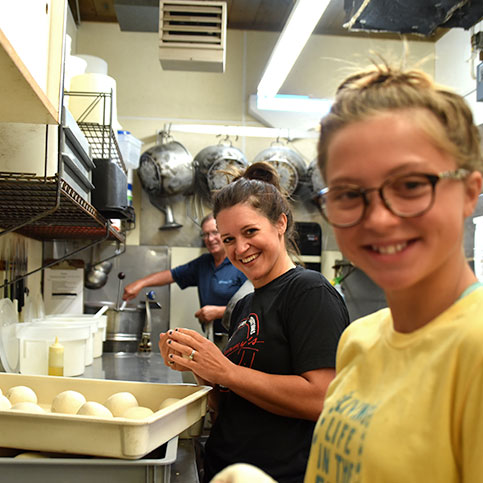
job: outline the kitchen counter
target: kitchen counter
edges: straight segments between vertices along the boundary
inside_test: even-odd
[[[182,383],[182,376],[180,372],[172,370],[165,365],[159,353],[148,353],[148,355],[143,355],[140,353],[109,353],[105,352],[102,357],[94,359],[92,365],[86,367],[82,377],[87,378],[102,379],[121,380],[173,384]]]
[[[87,378],[119,380],[174,384],[182,383],[182,374],[165,366],[159,353],[150,353],[146,356],[139,353],[104,353],[102,357],[94,359],[93,364],[87,367],[81,377]],[[180,439],[178,444],[177,459],[171,467],[171,483],[199,483],[196,462],[195,452],[192,439]]]

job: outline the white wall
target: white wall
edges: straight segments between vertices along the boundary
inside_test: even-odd
[[[473,112],[476,124],[483,124],[483,102],[476,102],[476,67],[479,62],[477,52],[471,53],[471,40],[472,30],[452,29],[441,38],[435,45],[436,62],[435,63],[435,80],[439,83],[454,88],[456,92],[465,97]],[[474,32],[478,32],[483,30],[483,21],[474,26]]]
[[[170,316],[169,327],[172,328],[182,327],[191,329],[203,334],[200,323],[194,315],[200,307],[197,289],[196,287],[188,287],[184,289],[180,289],[176,283],[170,284]],[[198,257],[207,251],[201,248],[187,247],[171,247],[171,266],[174,267],[188,262]]]
[[[77,30],[76,54],[88,54],[100,57],[108,62],[109,75],[115,78],[117,83],[117,105],[118,119],[122,126],[144,142],[143,151],[156,142],[155,133],[169,123],[211,124],[257,126],[261,125],[248,114],[248,98],[254,94],[278,35],[270,32],[248,32],[228,29],[227,38],[226,72],[222,74],[173,71],[162,71],[158,56],[158,33],[122,32],[119,25],[83,22]],[[338,84],[348,73],[368,65],[375,51],[391,61],[402,59],[403,42],[398,40],[385,40],[356,37],[342,37],[313,35],[309,41],[281,89],[281,93],[307,95],[318,97],[332,97]],[[137,214],[138,228],[128,236],[128,244],[163,244],[171,246],[181,246],[180,235],[159,231],[150,217],[151,232],[147,240],[142,242],[140,232],[143,228],[143,219],[147,221],[146,213],[153,209],[145,199],[141,199],[141,187],[136,175],[134,182],[134,206]],[[322,225],[324,236],[324,252],[333,252],[333,256],[324,257],[323,272],[329,276],[333,273],[331,260],[340,257],[330,228],[315,210],[299,204],[294,208],[297,221],[316,221]],[[421,67],[430,74],[434,75],[434,43],[427,41],[410,41],[409,46],[409,64],[416,65],[422,58],[427,60]],[[175,139],[184,145],[194,157],[202,148],[219,142],[214,135],[173,133]],[[270,146],[274,139],[246,137],[232,142],[251,160],[261,151]],[[294,141],[291,145],[309,162],[316,157],[316,139]],[[186,208],[183,201],[172,206],[176,220],[184,225],[183,232],[188,234],[192,224],[186,217]]]

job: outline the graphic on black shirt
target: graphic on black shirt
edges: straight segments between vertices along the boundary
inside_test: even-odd
[[[250,313],[246,318],[241,321],[231,337],[225,350],[224,355],[237,365],[252,368],[256,355],[259,350],[259,345],[265,342],[259,339],[260,331],[260,326],[258,316],[254,313]]]

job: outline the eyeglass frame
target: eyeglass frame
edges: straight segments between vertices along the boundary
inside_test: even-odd
[[[214,230],[214,231],[205,232],[201,232],[200,234],[200,238],[204,239],[208,239],[210,236],[210,235],[214,237],[220,234],[218,230]]]
[[[334,223],[329,220],[327,215],[324,210],[324,206],[325,200],[324,196],[329,193],[331,188],[326,187],[318,191],[316,198],[321,213],[325,220],[331,225],[337,228],[349,228],[358,224],[363,220],[370,202],[366,194],[372,191],[377,191],[381,200],[386,208],[393,214],[401,218],[412,218],[420,216],[425,213],[433,206],[435,198],[435,188],[438,182],[443,179],[464,180],[471,174],[471,171],[465,168],[459,168],[453,171],[445,171],[437,174],[423,173],[411,173],[389,177],[379,187],[365,188],[351,184],[335,186],[338,187],[346,187],[358,192],[362,196],[363,208],[360,216],[354,223],[340,225]],[[406,215],[395,212],[388,201],[384,198],[383,191],[385,187],[396,179],[412,176],[425,176],[431,185],[431,201],[425,209],[415,214]]]

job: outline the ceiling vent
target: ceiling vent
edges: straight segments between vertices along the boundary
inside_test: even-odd
[[[190,1],[176,0],[166,1],[160,0],[160,18],[159,25],[160,47],[159,53],[161,65],[164,70],[200,71],[209,72],[224,72],[226,53],[226,27],[227,23],[226,2],[208,1]]]

